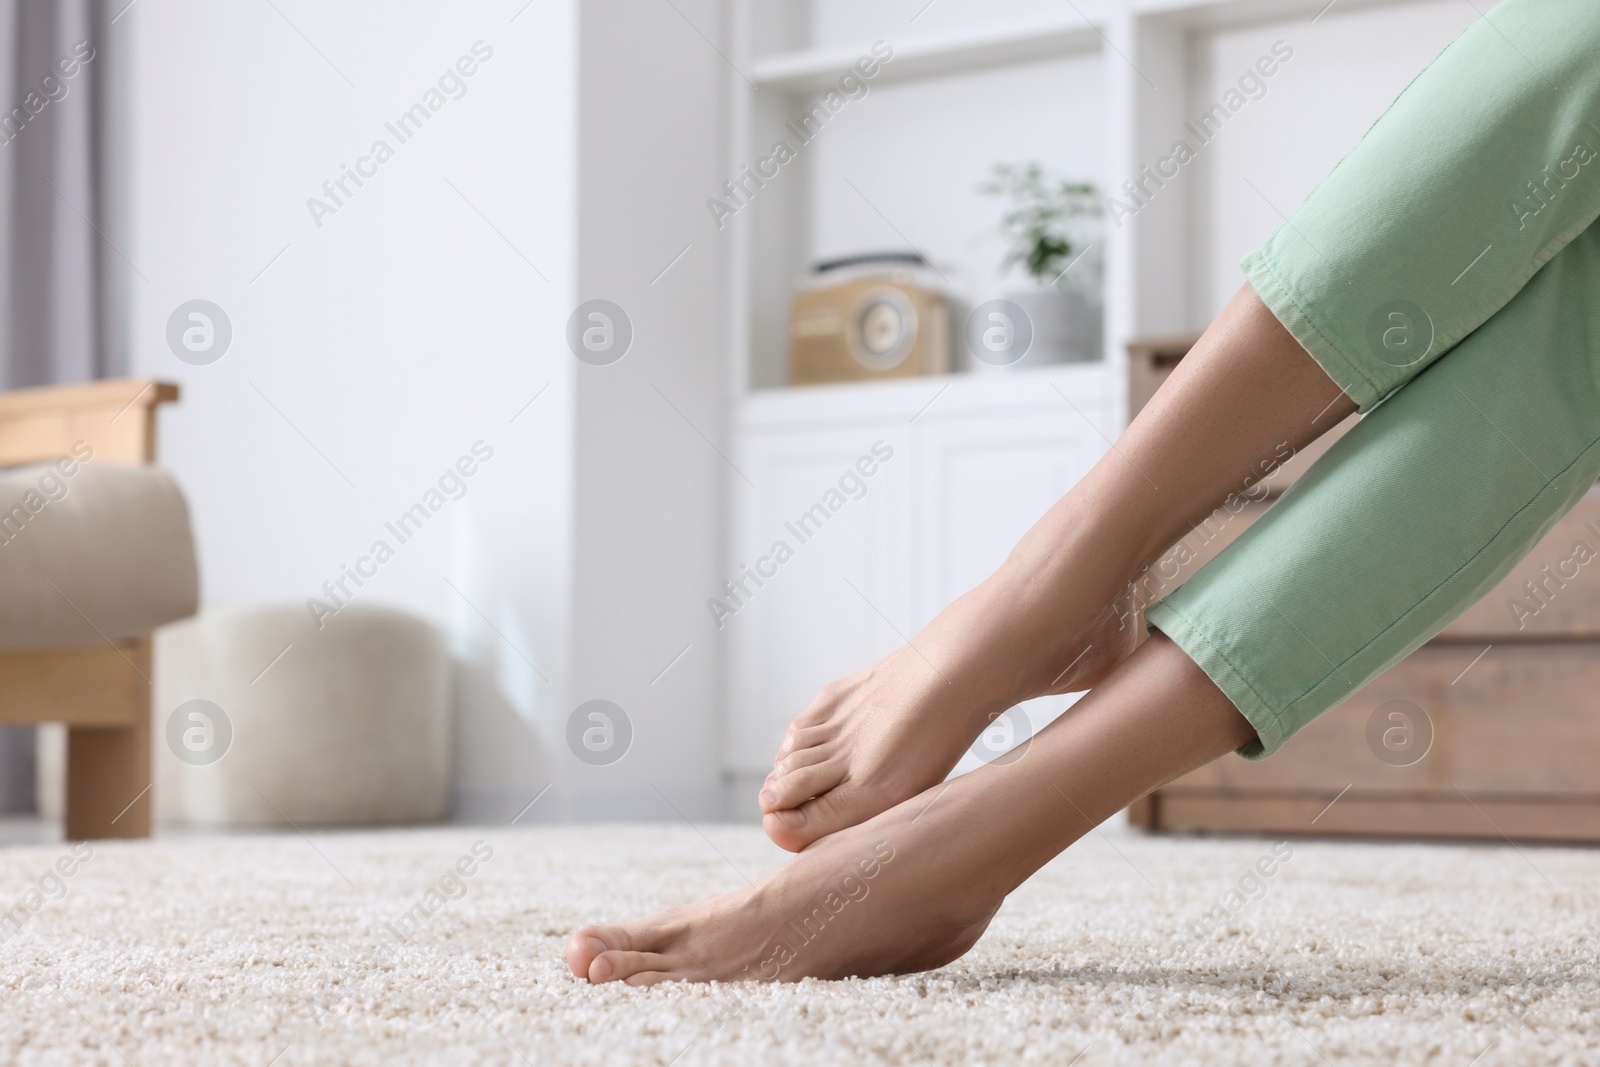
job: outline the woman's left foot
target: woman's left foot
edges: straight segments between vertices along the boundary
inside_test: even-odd
[[[948,658],[980,664],[982,677],[963,671],[959,685],[916,645],[907,645],[866,670],[826,687],[811,706],[791,723],[758,798],[767,835],[781,847],[797,853],[827,835],[866,820],[942,782],[986,726],[1016,701],[1046,694],[1089,690],[1127,658],[1141,643],[1144,633],[1131,587],[1081,626],[1062,622],[1054,627],[1059,645],[1070,650],[1065,665],[1032,666],[1034,687],[1019,693],[1006,679],[1020,670],[998,654],[953,654]],[[969,644],[949,634],[961,626],[942,616],[930,629],[938,645],[963,647]],[[962,608],[969,614],[976,599],[969,596]],[[1008,694],[1001,700],[990,699],[995,692]]]
[[[864,823],[828,836],[754,884],[705,901],[669,909],[634,923],[580,928],[569,940],[566,958],[575,975],[597,982],[621,980],[639,986],[666,980],[782,980],[911,973],[940,967],[962,956],[976,943],[1007,894],[1026,875],[1006,853],[1005,837],[969,803],[979,792],[959,780],[931,790]]]

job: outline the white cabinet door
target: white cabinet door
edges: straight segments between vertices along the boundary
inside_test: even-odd
[[[738,775],[765,775],[784,728],[827,681],[855,672],[904,643],[942,608],[997,568],[1021,534],[1105,452],[1103,375],[1082,369],[1058,374],[951,380],[944,387],[916,381],[879,389],[794,392],[760,399],[744,409],[736,460],[753,485],[737,482],[729,578],[760,566],[761,587],[749,578],[719,614],[728,670],[726,769]],[[1025,710],[1039,728],[1071,701],[1049,698]],[[865,457],[874,474],[841,484]],[[873,457],[874,444],[892,458]]]
[[[751,593],[733,615],[723,617],[721,630],[730,662],[728,765],[733,771],[765,773],[785,727],[827,681],[857,670],[897,647],[912,630],[914,616],[909,493],[915,483],[909,427],[861,423],[848,426],[751,434],[744,443],[740,464],[756,487],[740,493],[730,571],[761,567],[763,586],[745,582]]]
[[[1108,446],[1086,419],[1097,417],[1099,408],[1079,402],[1077,411],[1061,400],[1056,409],[1014,414],[1004,418],[959,418],[934,422],[923,429],[918,446],[919,488],[917,526],[923,565],[917,577],[920,622],[924,623],[995,570],[1027,529],[1089,470]],[[1042,730],[1077,699],[1070,696],[1051,696],[1029,701],[1008,715],[1003,733],[1008,747]],[[970,752],[954,769],[959,775],[978,766],[978,757]],[[980,741],[995,744],[998,735],[986,734]]]
[[[1021,536],[1092,467],[1107,447],[1084,415],[1061,401],[1058,411],[1016,413],[1003,418],[979,417],[927,421],[916,444],[919,477],[917,528],[923,565],[918,576],[918,623],[924,623],[999,567]]]

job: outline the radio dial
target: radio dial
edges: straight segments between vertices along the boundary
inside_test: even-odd
[[[902,362],[909,352],[916,335],[916,312],[902,293],[891,289],[878,289],[863,296],[855,321],[851,347],[862,366],[877,371],[888,370]]]

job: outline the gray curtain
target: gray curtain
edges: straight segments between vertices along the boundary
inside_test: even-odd
[[[105,243],[104,118],[106,111],[105,47],[111,20],[121,12],[101,0],[0,0],[0,347],[0,389],[85,381],[106,375],[109,349],[105,323],[107,248]],[[32,811],[35,803],[35,729],[30,727],[0,728],[0,812]]]

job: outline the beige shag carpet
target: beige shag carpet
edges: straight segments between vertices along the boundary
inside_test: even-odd
[[[0,849],[0,1061],[9,1064],[678,1064],[1299,1064],[1438,1064],[1458,1066],[1600,1063],[1600,851],[1571,849],[1316,843],[1242,839],[1209,841],[1092,834],[1015,894],[970,956],[936,973],[897,979],[769,985],[591,987],[568,975],[561,954],[569,930],[587,920],[618,920],[740,883],[782,860],[753,827],[498,828],[103,843],[85,860],[65,845]],[[380,947],[395,940],[389,922],[409,939],[392,956]]]

